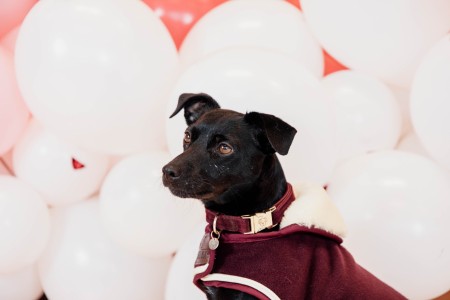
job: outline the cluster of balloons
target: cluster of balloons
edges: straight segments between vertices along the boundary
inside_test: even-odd
[[[204,212],[199,201],[175,198],[161,184],[161,167],[182,150],[183,117],[167,120],[182,92],[204,92],[210,94],[225,108],[241,111],[259,111],[276,115],[296,127],[299,132],[288,155],[280,158],[289,182],[312,181],[325,185],[348,224],[349,232],[344,244],[360,264],[411,299],[431,299],[450,290],[450,143],[450,2],[446,0],[375,1],[339,0],[234,0],[143,0],[116,1],[106,0],[0,0],[0,299],[34,300],[44,293],[50,300],[85,299],[204,299],[204,295],[192,284],[192,268],[204,225]]]

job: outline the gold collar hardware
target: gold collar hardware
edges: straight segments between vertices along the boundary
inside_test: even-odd
[[[249,219],[250,221],[251,231],[244,233],[245,234],[254,234],[259,232],[265,229],[270,229],[276,226],[278,224],[273,224],[272,212],[276,210],[275,206],[264,212],[260,213],[256,213],[253,215],[246,215],[240,216],[244,219]]]

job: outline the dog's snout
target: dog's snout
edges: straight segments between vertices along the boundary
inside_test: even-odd
[[[162,170],[165,177],[169,179],[176,179],[180,177],[180,173],[181,173],[179,169],[172,165],[165,165]]]

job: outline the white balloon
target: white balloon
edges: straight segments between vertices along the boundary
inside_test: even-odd
[[[307,68],[313,74],[319,77],[323,75],[324,60],[321,48],[309,30],[300,11],[292,5],[284,1],[272,0],[260,0],[256,2],[247,0],[228,1],[210,11],[199,20],[188,33],[180,48],[180,59],[183,64],[190,64],[216,51],[232,46],[251,46],[279,51],[295,59]]]
[[[173,254],[183,243],[188,233],[199,223],[204,219],[204,208],[200,201],[191,199],[183,199],[177,198],[170,193],[169,189],[164,187],[162,183],[162,167],[172,159],[168,153],[162,152],[151,152],[128,156],[115,165],[106,178],[102,186],[100,194],[100,210],[103,223],[112,239],[129,250],[139,254],[152,257],[167,256]]]
[[[336,119],[337,137],[339,148],[339,160],[343,160],[353,156],[376,150],[389,149],[394,148],[399,138],[401,131],[401,115],[399,105],[390,89],[385,85],[374,77],[355,71],[348,70],[333,73],[325,77],[322,82],[323,87],[328,94],[330,103],[334,108]]]
[[[413,126],[420,140],[425,148],[435,160],[450,170],[450,67],[450,34],[447,34],[444,38],[433,47],[424,59],[416,73],[411,91],[411,115]]]
[[[205,232],[205,225],[203,224],[195,228],[184,243],[177,252],[170,267],[165,290],[165,300],[206,299],[206,295],[193,283],[194,273],[194,266],[197,256],[200,244],[201,241]]]
[[[164,147],[164,136],[161,129],[163,123],[162,112],[165,108],[162,99],[166,84],[177,63],[176,49],[168,31],[153,11],[140,1],[80,0],[67,1],[47,0],[37,2],[24,20],[19,33],[16,49],[16,66],[18,82],[26,102],[35,118],[65,139],[90,150],[115,154],[126,154],[147,149],[159,149]]]
[[[28,183],[40,193],[48,204],[53,206],[62,205],[79,200],[83,200],[98,190],[103,179],[110,166],[109,158],[105,155],[84,151],[84,150],[66,143],[44,128],[37,121],[33,120],[28,127],[21,139],[15,146],[13,153],[14,170],[18,178]]]
[[[400,136],[403,137],[409,133],[412,129],[411,119],[410,112],[410,89],[401,88],[393,85],[389,85],[390,90],[391,90],[395,97],[399,105],[401,114],[402,124],[402,128]]]
[[[154,260],[135,255],[125,251],[108,238],[101,224],[99,213],[99,205],[97,200],[93,199],[51,209],[53,227],[50,242],[44,254],[39,261],[39,273],[45,293],[49,299],[56,300],[116,300],[131,299],[136,300],[163,299],[165,281],[170,263],[170,258],[162,258]]]
[[[329,178],[336,160],[334,121],[332,113],[318,79],[314,76],[298,62],[280,53],[256,48],[244,47],[237,47],[219,51],[201,60],[187,68],[179,77],[172,91],[169,99],[167,117],[174,111],[180,94],[187,92],[204,92],[209,94],[218,101],[223,108],[235,110],[243,113],[252,111],[273,114],[295,127],[298,131],[288,155],[279,157],[289,181],[305,180],[323,183]],[[167,138],[170,151],[174,154],[179,154],[182,150],[182,136],[186,127],[184,117],[180,114],[167,121]]]
[[[42,294],[42,289],[38,274],[37,267],[36,265],[26,267],[25,269],[13,273],[0,275],[0,299],[11,300],[32,300],[39,299]]]
[[[450,29],[450,0],[408,0],[372,1],[346,0],[337,1],[333,0],[302,0],[301,4],[306,20],[312,31],[326,51],[342,63],[351,69],[367,72],[389,83],[405,87],[410,86],[414,73],[426,51]]]
[[[328,193],[342,212],[348,226],[348,235],[344,243],[359,263],[381,279],[395,288],[409,299],[430,299],[438,296],[447,291],[450,284],[450,236],[447,231],[450,226],[450,175],[431,160],[415,154],[392,150],[372,153],[353,158],[343,163],[336,168],[328,186]]]
[[[429,155],[427,151],[426,151],[415,133],[416,132],[410,132],[402,138],[396,148],[398,150],[413,153],[427,157],[429,157]]]
[[[0,175],[0,273],[9,273],[17,271],[33,264],[39,258],[47,244],[50,231],[50,220],[48,210],[43,200],[39,194],[26,184],[14,177],[5,175]]]

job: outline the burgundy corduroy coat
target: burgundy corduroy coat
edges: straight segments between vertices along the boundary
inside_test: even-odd
[[[260,299],[277,299],[288,300],[311,299],[406,299],[402,295],[380,280],[356,263],[350,253],[341,245],[345,227],[338,212],[322,188],[305,184],[296,189],[297,198],[286,211],[278,231],[251,234],[229,233],[225,232],[221,234],[219,247],[215,250],[209,250],[208,243],[210,236],[211,226],[207,226],[205,236],[200,246],[199,255],[196,262],[194,283],[198,286],[207,286],[224,287],[242,291],[255,296]]]

